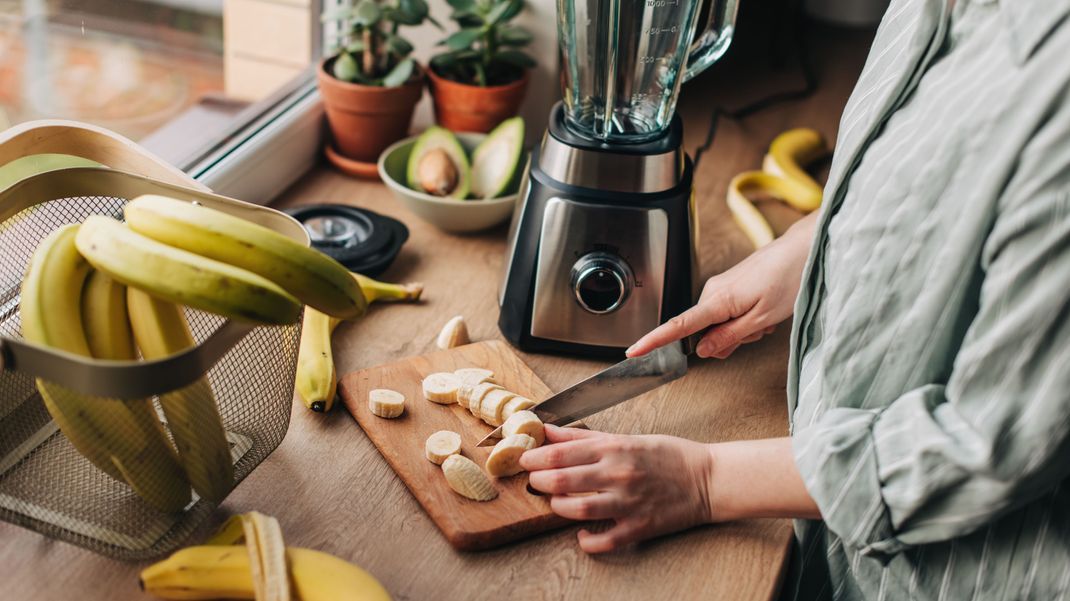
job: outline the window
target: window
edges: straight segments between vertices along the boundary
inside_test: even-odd
[[[278,110],[288,97],[312,86],[311,65],[319,58],[321,0],[0,0],[0,129],[19,122],[45,118],[65,118],[97,124],[135,140],[177,166],[192,171],[241,136],[239,132]]]

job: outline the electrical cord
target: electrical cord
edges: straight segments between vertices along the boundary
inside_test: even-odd
[[[693,164],[697,167],[703,156],[713,144],[717,131],[719,122],[722,117],[738,122],[752,115],[778,105],[808,97],[815,91],[818,84],[818,78],[810,61],[806,39],[805,19],[802,15],[801,2],[798,2],[795,14],[797,54],[799,61],[799,68],[803,78],[803,86],[799,88],[779,91],[758,99],[734,109],[726,109],[720,106],[715,106],[712,111],[710,123],[705,140],[693,153]]]

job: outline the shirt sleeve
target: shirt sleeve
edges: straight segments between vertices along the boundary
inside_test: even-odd
[[[1002,208],[983,247],[980,269],[984,270],[977,313],[966,333],[947,385],[928,385],[908,391],[881,410],[839,408],[828,411],[811,426],[795,433],[793,445],[799,469],[829,529],[854,548],[885,561],[906,547],[951,539],[968,533],[1052,490],[1070,474],[1070,316],[1070,185],[1022,194]]]

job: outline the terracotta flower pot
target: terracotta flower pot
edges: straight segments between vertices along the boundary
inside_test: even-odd
[[[393,88],[366,85],[338,80],[329,72],[335,56],[321,62],[317,75],[319,87],[336,150],[345,157],[359,161],[374,163],[385,148],[408,134],[415,106],[422,94],[424,76],[423,69],[417,66],[413,75],[405,85]]]
[[[524,99],[529,78],[529,73],[526,69],[521,79],[501,86],[482,87],[464,84],[449,80],[436,74],[432,67],[427,70],[437,124],[451,130],[487,133],[502,121],[518,114],[520,106]]]

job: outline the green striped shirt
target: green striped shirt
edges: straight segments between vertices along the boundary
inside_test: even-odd
[[[892,0],[841,122],[836,154],[795,313],[788,396],[797,465],[825,520],[796,522],[798,546],[786,591],[797,599],[1070,599],[1070,354],[1070,0]]]

